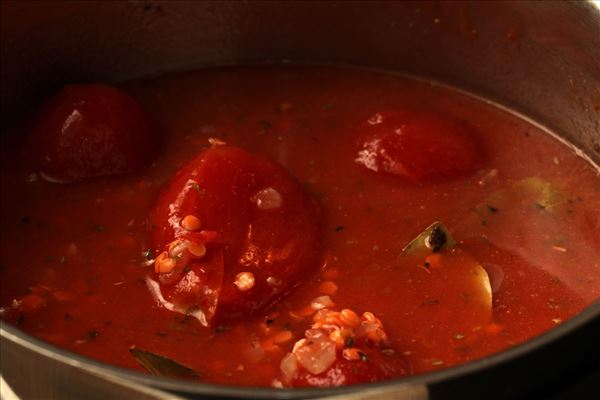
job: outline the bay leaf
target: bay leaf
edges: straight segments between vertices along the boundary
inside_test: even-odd
[[[154,353],[132,346],[129,350],[138,363],[143,367],[151,374],[157,376],[177,378],[196,378],[200,375],[196,371],[165,356]]]

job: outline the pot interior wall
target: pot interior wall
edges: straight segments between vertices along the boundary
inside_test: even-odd
[[[546,125],[575,144],[597,161],[600,156],[600,11],[590,2],[444,2],[440,1],[366,2],[169,2],[163,1],[85,2],[5,1],[2,5],[2,69],[1,74],[2,114],[11,115],[67,82],[115,81],[172,71],[212,65],[288,60],[294,62],[338,63],[401,71],[438,80],[470,90],[513,108]]]

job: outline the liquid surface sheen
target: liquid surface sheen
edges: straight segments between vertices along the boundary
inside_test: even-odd
[[[148,169],[126,175],[65,184],[47,182],[21,162],[22,131],[10,132],[2,146],[1,275],[2,319],[39,338],[82,355],[127,368],[143,370],[129,350],[132,346],[168,357],[196,371],[203,382],[252,386],[304,386],[349,384],[443,369],[507,349],[561,324],[600,297],[600,180],[597,170],[556,139],[525,121],[482,101],[437,85],[388,74],[332,67],[272,66],[210,69],[131,83],[122,87],[156,119],[166,135],[159,156]],[[148,290],[147,279],[154,271],[146,262],[151,243],[147,233],[147,219],[162,188],[183,165],[207,147],[211,137],[282,165],[321,206],[319,262],[273,305],[241,318],[217,319],[206,328],[197,319],[160,307]],[[440,115],[467,125],[477,138],[477,168],[473,172],[455,160],[460,176],[418,180],[375,171],[356,161],[361,131],[374,114],[405,109]],[[354,327],[353,312],[385,329],[371,341],[386,343],[382,352],[352,353],[355,343],[345,340],[336,353],[317,341],[346,378],[326,376],[317,364],[302,370],[302,351],[295,354],[301,365],[287,363],[295,343],[313,334],[306,331],[327,316],[316,309],[325,308]],[[459,247],[450,258],[400,256],[407,244],[435,221],[443,222]],[[345,362],[363,363],[368,361],[386,368],[363,370],[346,366]],[[436,172],[424,161],[421,173],[401,173],[412,178]],[[44,304],[29,304],[25,297],[35,294]]]

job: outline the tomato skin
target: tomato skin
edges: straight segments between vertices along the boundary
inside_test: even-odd
[[[110,86],[97,84],[82,84],[66,86],[45,104],[33,125],[28,138],[27,157],[42,175],[49,180],[59,182],[71,182],[96,177],[122,174],[138,170],[148,165],[154,160],[160,146],[160,133],[157,126],[134,99],[120,90]]]
[[[437,114],[413,111],[384,111],[375,114],[359,127],[358,148],[355,162],[373,171],[402,176],[416,183],[429,179],[458,177],[475,171],[482,166],[482,152],[477,142],[476,132],[465,123]]]
[[[407,361],[398,355],[387,355],[376,349],[363,348],[362,351],[365,356],[365,360],[350,361],[340,357],[328,370],[318,375],[313,375],[304,370],[291,382],[291,386],[296,387],[327,387],[358,384],[381,381],[408,375],[410,372],[410,367]]]
[[[271,161],[231,146],[216,146],[204,150],[179,171],[161,193],[149,218],[150,237],[155,248],[160,252],[176,238],[190,236],[178,223],[187,215],[197,216],[202,222],[202,229],[217,232],[214,245],[222,247],[224,259],[224,274],[217,311],[218,317],[239,317],[269,305],[275,301],[296,285],[305,273],[317,265],[319,249],[320,223],[320,210],[317,204],[285,169]],[[280,208],[260,209],[252,198],[265,188],[274,188],[282,199]],[[255,278],[252,289],[242,291],[235,284],[236,275],[242,272],[251,272]]]

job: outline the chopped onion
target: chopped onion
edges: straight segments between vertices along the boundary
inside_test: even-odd
[[[280,366],[283,381],[287,383],[291,381],[296,376],[298,368],[298,364],[296,356],[292,353],[288,353],[281,361]]]
[[[314,299],[311,303],[311,307],[316,310],[320,310],[326,308],[333,307],[335,304],[331,299],[329,296],[325,295],[324,296],[320,296]]]
[[[316,375],[326,371],[336,360],[336,347],[335,343],[325,336],[306,341],[306,342],[294,351],[294,353],[300,365],[312,374]]]
[[[240,291],[245,291],[249,290],[253,288],[255,283],[255,278],[253,273],[249,272],[245,271],[247,272],[241,272],[236,275],[234,283]]]
[[[208,326],[208,321],[207,321],[205,313],[199,309],[195,309],[191,311],[178,306],[168,301],[164,298],[160,289],[159,283],[155,281],[149,277],[146,277],[146,283],[149,290],[155,301],[161,306],[170,311],[171,311],[191,316],[199,320],[203,326]]]
[[[245,353],[246,356],[250,362],[255,363],[259,362],[265,355],[264,349],[263,348],[256,337],[253,337],[251,340],[250,346]]]
[[[301,347],[305,345],[306,341],[307,340],[303,338],[303,339],[298,340],[294,345],[292,350],[294,353]]]

